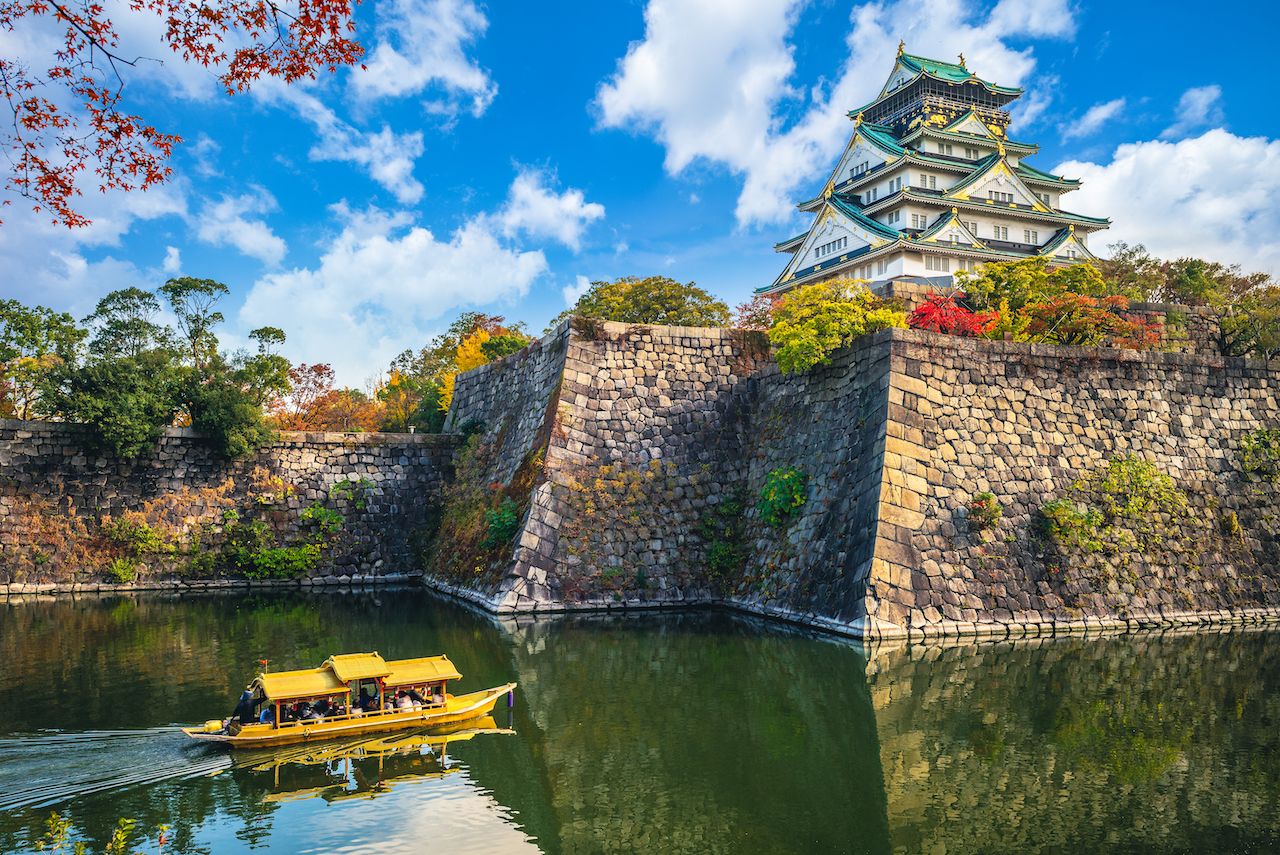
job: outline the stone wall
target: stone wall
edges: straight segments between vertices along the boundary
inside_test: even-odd
[[[188,429],[169,429],[154,451],[131,460],[90,452],[87,429],[74,425],[0,420],[0,581],[62,581],[93,576],[88,565],[113,551],[100,532],[100,521],[131,513],[172,537],[177,553],[142,556],[143,575],[185,575],[184,555],[199,532],[218,526],[226,512],[267,522],[282,543],[290,543],[307,532],[299,513],[315,503],[343,514],[342,529],[327,549],[318,573],[335,576],[398,574],[416,570],[418,563],[410,539],[450,475],[457,439],[450,436],[375,434],[284,433],[276,443],[243,460],[228,462],[220,457],[210,443]],[[350,489],[331,489],[341,481]]]
[[[886,628],[968,630],[976,623],[1033,625],[1084,620],[1157,621],[1167,615],[1280,606],[1275,483],[1245,479],[1239,453],[1241,438],[1252,429],[1280,427],[1277,374],[1264,363],[1197,355],[1054,347],[960,339],[893,330],[885,491],[882,503],[869,608]],[[1142,548],[1062,556],[1040,534],[1039,512],[1046,502],[1063,496],[1085,503],[1096,498],[1072,487],[1120,457],[1135,457],[1152,463],[1190,497],[1190,513],[1184,519],[1153,519],[1154,535]],[[1004,514],[994,531],[980,531],[968,524],[966,505],[978,491],[993,492]],[[912,480],[897,491],[889,490],[895,478]]]
[[[967,340],[894,329],[865,337],[825,366],[795,377],[780,374],[760,335],[737,331],[576,322],[520,355],[460,378],[452,425],[476,417],[488,425],[480,440],[493,450],[476,480],[528,484],[515,544],[473,575],[426,570],[436,584],[501,611],[660,606],[709,601],[863,636],[1074,631],[1093,626],[1265,619],[1279,614],[1276,486],[1242,478],[1239,441],[1249,430],[1280,426],[1275,373],[1264,364],[1197,354],[1149,353]],[[1135,549],[1065,557],[1045,539],[1038,510],[1051,498],[1078,497],[1071,486],[1125,455],[1148,461],[1189,497],[1187,517],[1158,520],[1161,529]],[[768,474],[787,466],[808,474],[807,500],[793,520],[766,526],[756,503]],[[993,492],[1004,510],[998,528],[981,532],[967,522],[967,504],[981,491]]]

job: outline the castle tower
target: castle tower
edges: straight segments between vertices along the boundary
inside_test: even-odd
[[[800,285],[842,276],[881,282],[893,279],[929,280],[935,285],[959,270],[971,270],[985,262],[1043,256],[1055,265],[1095,259],[1086,244],[1091,233],[1109,227],[1110,220],[1071,213],[1061,207],[1062,196],[1079,187],[1080,181],[1046,173],[1024,162],[1039,146],[1008,139],[1009,106],[1023,91],[986,82],[969,71],[961,54],[956,64],[906,54],[901,43],[895,65],[877,99],[849,113],[855,130],[819,196],[799,204],[798,209],[816,215],[808,231],[774,246],[792,257],[781,274],[763,293],[778,293]]]

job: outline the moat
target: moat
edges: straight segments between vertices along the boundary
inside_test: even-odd
[[[1246,632],[1076,638],[986,645],[864,648],[840,639],[810,636],[713,611],[502,623],[416,589],[353,593],[74,599],[0,605],[0,853],[32,852],[47,816],[57,810],[100,851],[119,816],[136,818],[141,830],[171,825],[165,852],[918,852],[1264,852],[1280,848],[1280,632]],[[370,649],[395,658],[447,651],[465,677],[459,690],[519,681],[515,709],[498,708],[490,732],[448,743],[446,756],[416,752],[308,763],[235,762],[227,753],[187,743],[175,726],[225,714],[262,657],[275,669],[312,666],[332,653]]]

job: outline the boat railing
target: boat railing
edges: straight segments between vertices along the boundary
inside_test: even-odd
[[[400,715],[439,709],[446,707],[446,700],[437,703],[423,704],[418,709],[401,709],[397,708],[352,712],[335,715],[326,715],[320,718],[308,718],[276,723],[276,729],[286,729],[300,726],[349,721],[360,719],[374,718],[400,714]]]

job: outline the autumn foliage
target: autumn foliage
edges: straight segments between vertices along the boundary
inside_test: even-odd
[[[0,56],[0,89],[14,116],[4,137],[11,165],[4,184],[67,227],[87,226],[90,221],[73,207],[86,169],[101,191],[146,189],[167,180],[172,171],[167,162],[180,137],[159,130],[126,107],[124,95],[129,70],[146,59],[146,45],[123,45],[113,17],[124,9],[87,0],[74,4],[49,0],[11,0],[0,4],[0,32],[36,30],[51,18],[60,32],[56,49],[42,69],[14,56]],[[291,83],[358,62],[364,50],[351,36],[353,5],[345,0],[296,0],[286,5],[267,0],[127,0],[129,14],[155,14],[165,23],[162,46],[183,59],[213,69],[227,94],[243,93],[264,76]]]
[[[976,312],[962,304],[963,293],[945,295],[934,293],[928,296],[924,303],[914,309],[907,320],[911,328],[959,336],[976,337],[985,335],[993,329],[1000,317],[999,312],[993,311]]]

